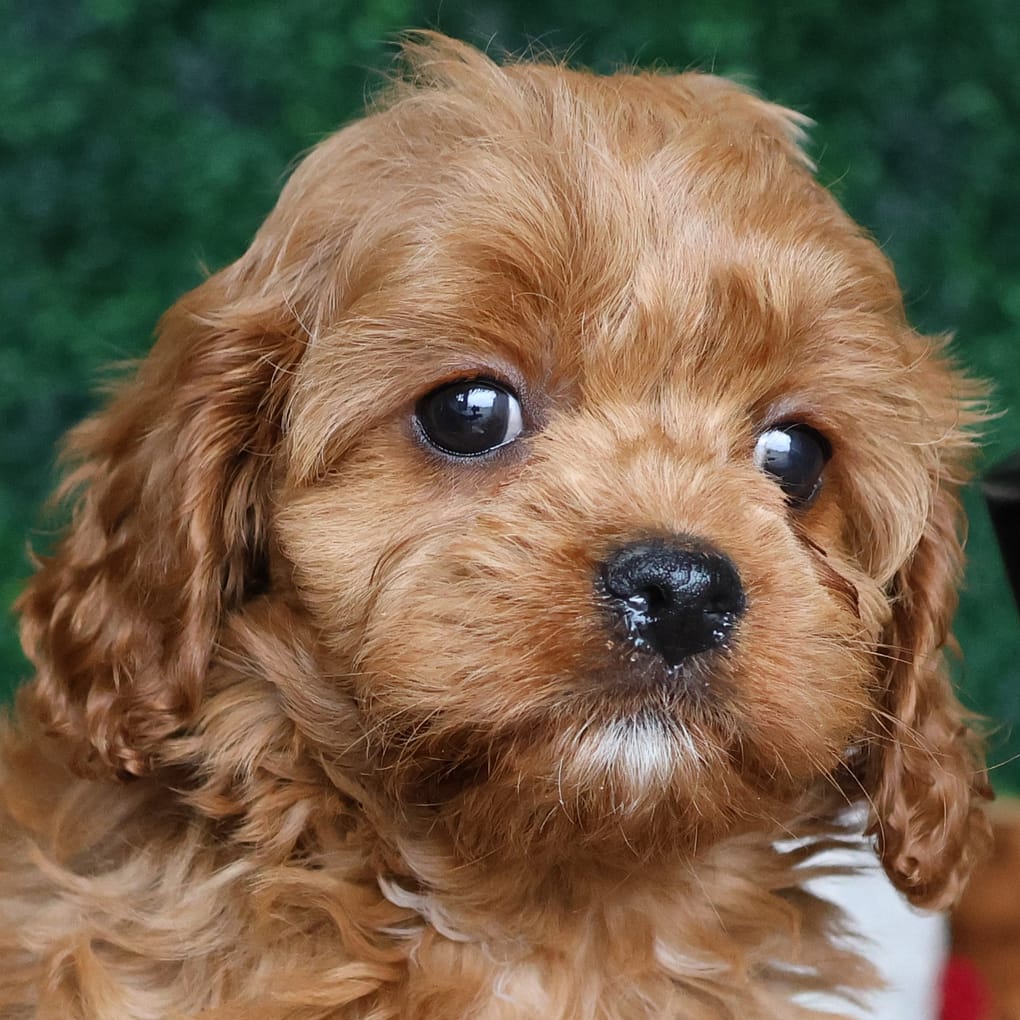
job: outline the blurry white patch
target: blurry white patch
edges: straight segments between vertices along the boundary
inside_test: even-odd
[[[918,910],[910,906],[888,880],[870,849],[860,851],[851,849],[832,851],[817,858],[817,864],[844,865],[858,869],[856,873],[815,879],[807,884],[811,892],[838,905],[845,911],[852,931],[864,940],[863,951],[885,980],[886,988],[871,993],[864,1008],[851,1007],[841,1001],[821,995],[804,995],[797,1000],[802,1005],[854,1020],[932,1020],[939,1015],[938,1000],[941,973],[947,957],[948,928],[945,916]],[[866,854],[867,866],[862,868],[862,852]],[[854,942],[855,948],[862,949],[860,942]]]

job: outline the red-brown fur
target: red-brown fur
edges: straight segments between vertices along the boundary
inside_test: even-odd
[[[868,974],[837,941],[838,916],[803,888],[818,849],[844,837],[840,811],[860,801],[889,877],[914,903],[939,909],[954,899],[985,839],[981,750],[950,688],[942,662],[961,561],[957,489],[968,467],[976,390],[907,322],[889,263],[814,180],[800,147],[801,119],[709,75],[619,74],[604,79],[550,65],[497,65],[462,44],[425,36],[406,45],[409,71],[370,115],[322,143],[299,167],[248,252],[169,310],[153,351],[104,409],[70,435],[72,525],[20,599],[25,647],[37,670],[4,734],[0,794],[0,1012],[6,1019],[115,1020],[188,1017],[614,1020],[801,1017],[793,992],[866,985]],[[700,673],[701,695],[615,681],[639,670],[608,636],[591,577],[608,550],[637,536],[690,533],[726,551],[744,579],[749,605],[729,652]],[[503,378],[524,395],[529,432],[491,459],[455,463],[426,448],[410,426],[415,400],[444,381],[475,375]],[[752,462],[756,434],[768,423],[794,418],[823,431],[834,448],[819,501],[799,512]]]

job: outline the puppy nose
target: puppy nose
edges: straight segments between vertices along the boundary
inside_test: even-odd
[[[738,572],[729,558],[711,546],[693,540],[678,538],[673,540],[655,539],[629,544],[615,551],[601,566],[602,587],[612,610],[624,625],[630,642],[636,647],[655,653],[673,667],[694,654],[722,646],[745,608],[746,600]]]

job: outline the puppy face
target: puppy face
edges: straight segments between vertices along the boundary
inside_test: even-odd
[[[430,123],[427,152],[386,181],[387,235],[346,253],[359,297],[311,340],[296,380],[287,484],[278,523],[282,551],[368,726],[374,751],[401,792],[481,786],[488,802],[504,787],[522,828],[569,826],[602,840],[611,828],[642,844],[662,819],[671,842],[774,816],[820,777],[831,774],[868,733],[880,681],[877,663],[894,571],[920,539],[931,495],[930,447],[943,437],[949,381],[903,322],[897,290],[886,262],[811,181],[789,140],[793,126],[755,100],[711,81],[623,81],[613,107],[591,82],[567,78],[561,124],[507,123],[507,111],[445,110]],[[703,549],[736,573],[721,641],[672,658],[641,640],[605,586],[614,561],[641,545],[653,576],[659,559]],[[458,455],[458,402],[502,400],[488,435]],[[793,442],[789,479],[767,469],[761,452]],[[412,130],[397,107],[365,133]],[[522,92],[557,86],[538,69],[514,84]],[[615,121],[621,108],[638,121],[623,132]]]
[[[324,143],[301,166],[246,256],[178,305],[121,414],[158,415],[142,443],[162,434],[174,467],[144,471],[142,512],[186,488],[159,555],[174,639],[132,659],[138,675],[176,646],[175,685],[164,685],[148,715],[140,681],[92,744],[112,757],[132,747],[136,772],[167,731],[195,711],[212,642],[256,597],[286,604],[316,636],[308,668],[281,701],[317,754],[343,756],[330,734],[354,725],[371,779],[404,809],[437,812],[468,853],[575,848],[646,855],[675,851],[748,828],[780,828],[835,787],[867,795],[889,873],[920,902],[952,894],[973,834],[977,758],[939,665],[959,558],[952,491],[967,455],[965,384],[907,323],[889,264],[809,175],[796,118],[716,79],[696,75],[591,77],[549,67],[498,68],[468,49],[446,43],[410,47],[418,78],[394,91],[389,106]],[[108,419],[79,433],[92,505],[112,517],[94,479],[113,432]],[[70,720],[88,683],[40,682]],[[56,587],[40,580],[25,615],[53,618]],[[141,407],[171,376],[178,384],[171,413]]]
[[[507,198],[470,190],[450,173],[424,263],[416,243],[407,244],[415,265],[371,293],[378,310],[360,313],[313,341],[298,373],[292,437],[325,437],[316,473],[289,481],[278,522],[282,550],[338,664],[352,673],[352,691],[395,781],[448,780],[451,767],[510,785],[542,792],[536,811],[555,806],[589,824],[667,806],[712,819],[759,797],[788,796],[836,766],[849,743],[863,734],[875,681],[874,651],[889,610],[863,552],[854,548],[844,504],[855,481],[881,491],[884,475],[849,477],[858,433],[885,430],[888,407],[861,421],[862,390],[845,355],[834,366],[833,348],[873,343],[879,317],[835,313],[792,238],[766,237],[767,257],[749,250],[725,227],[698,257],[682,239],[664,238],[652,250],[630,223],[540,224],[561,249],[550,253],[549,237],[515,236],[514,207],[549,206],[555,178],[512,200],[509,215],[485,219],[484,208],[506,209]],[[720,643],[672,662],[628,633],[605,585],[613,558],[639,543],[711,550],[734,567],[744,607]],[[837,447],[816,497],[799,506],[759,464],[755,449],[793,424],[814,429]],[[427,430],[448,405],[506,393],[508,441],[499,418],[489,448],[471,456],[451,454]],[[626,174],[604,196],[605,181],[583,172],[580,192],[568,200],[581,218],[593,209],[626,204],[638,221],[662,222],[682,196],[629,194]],[[342,407],[349,372],[372,411],[333,428],[321,417]],[[501,188],[525,187],[511,152],[495,176]],[[531,253],[527,265],[501,265],[491,246]],[[888,373],[902,373],[894,337],[885,337]],[[772,299],[765,276],[774,272],[785,292]],[[613,267],[605,264],[621,245],[629,249]],[[582,281],[602,275],[594,295]]]

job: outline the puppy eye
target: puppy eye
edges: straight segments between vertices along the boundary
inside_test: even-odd
[[[827,439],[813,428],[803,424],[784,424],[767,429],[758,438],[754,453],[755,464],[777,481],[793,506],[803,508],[810,504],[820,489],[823,471],[831,455],[831,447]]]
[[[426,440],[442,452],[459,457],[478,456],[513,442],[524,428],[520,402],[512,391],[487,380],[470,380],[444,385],[423,397],[416,407],[416,420]]]

